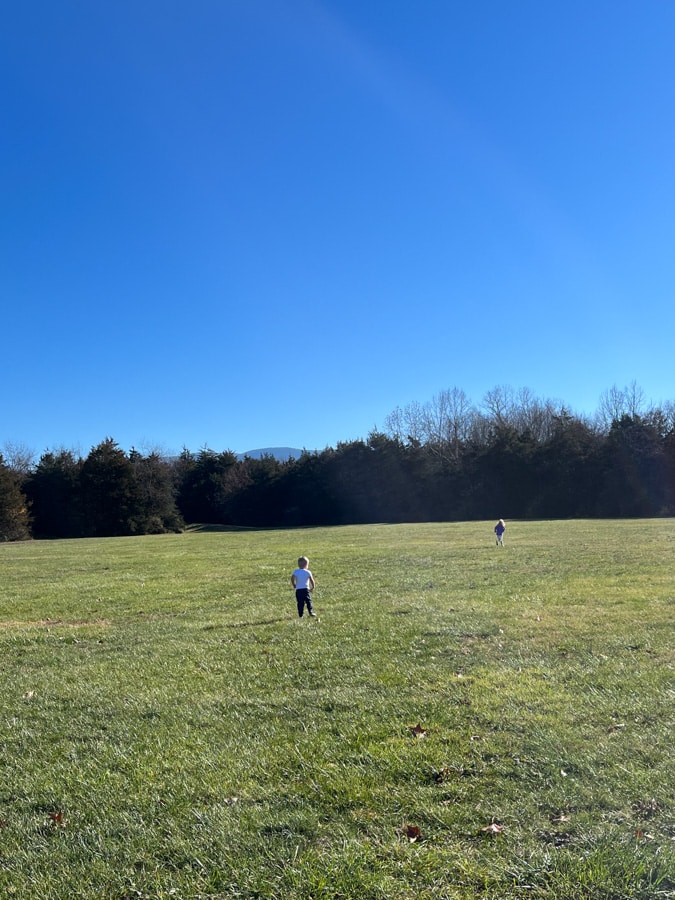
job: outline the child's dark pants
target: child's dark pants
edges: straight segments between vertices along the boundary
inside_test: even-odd
[[[298,617],[303,617],[304,607],[307,606],[307,610],[311,614],[313,610],[310,590],[306,587],[301,589],[296,589],[296,596],[298,612]]]

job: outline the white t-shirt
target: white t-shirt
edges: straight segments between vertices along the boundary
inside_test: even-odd
[[[310,570],[305,568],[306,569],[297,568],[293,573],[296,581],[295,585],[296,589],[305,589],[309,587],[310,579],[312,579],[312,575]]]

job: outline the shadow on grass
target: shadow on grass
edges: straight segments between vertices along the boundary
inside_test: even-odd
[[[242,526],[218,524],[200,523],[192,523],[186,525],[183,529],[184,534],[234,533],[243,532],[264,532],[287,531],[313,531],[318,528],[325,529],[333,529],[337,530],[346,526],[344,524],[338,525],[302,525],[292,524],[265,526]]]
[[[264,530],[255,527],[239,526],[234,526],[218,524],[198,523],[186,525],[183,533],[190,534],[224,533],[245,532]]]
[[[232,623],[230,623],[219,625],[209,625],[204,627],[203,631],[211,631],[221,629],[238,629],[250,627],[256,627],[268,625],[282,624],[288,621],[288,618],[276,618],[272,619]]]

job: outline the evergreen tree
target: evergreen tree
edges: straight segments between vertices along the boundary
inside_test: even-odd
[[[181,455],[177,468],[179,481],[177,503],[180,513],[187,522],[231,524],[227,501],[242,487],[241,471],[235,454],[229,451],[218,453],[209,449],[202,449],[196,457],[185,449]]]
[[[139,521],[143,519],[143,506],[137,486],[131,461],[113,439],[109,438],[92,449],[83,464],[81,474],[82,495],[86,533],[90,536],[121,536],[137,533]]]
[[[539,488],[529,513],[535,517],[558,518],[594,516],[599,508],[599,495],[601,487],[601,460],[602,437],[585,423],[563,408],[554,418],[551,436],[537,449],[535,463]]]
[[[21,490],[17,475],[5,463],[0,453],[0,541],[16,541],[29,539],[31,535],[30,528],[30,518],[26,498]]]
[[[26,491],[31,503],[31,509],[34,520],[33,530],[37,537],[66,538],[82,536],[84,527],[80,478],[82,467],[82,460],[71,452],[65,450],[58,453],[47,452],[41,457],[35,470],[28,478],[26,484]]]
[[[619,420],[614,420],[605,444],[605,462],[603,504],[603,514],[615,517],[644,517],[662,515],[667,513],[669,464],[665,451],[665,447],[655,426],[640,416],[623,414]]]
[[[173,471],[171,465],[156,452],[151,453],[145,457],[138,452],[132,449],[128,457],[133,470],[138,501],[138,514],[132,525],[133,532],[145,534],[155,534],[180,531],[184,524],[176,504]]]

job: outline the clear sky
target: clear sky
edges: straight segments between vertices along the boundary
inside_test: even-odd
[[[558,399],[579,413],[596,411],[603,391],[636,382],[654,403],[675,398],[675,2],[667,0],[105,0],[29,0],[2,4],[0,32],[0,290],[2,313],[0,438],[42,452],[63,447],[83,451],[111,436],[125,449],[248,449],[285,445],[313,450],[366,436],[394,409],[458,386],[476,403],[493,387],[529,388],[539,399]]]

